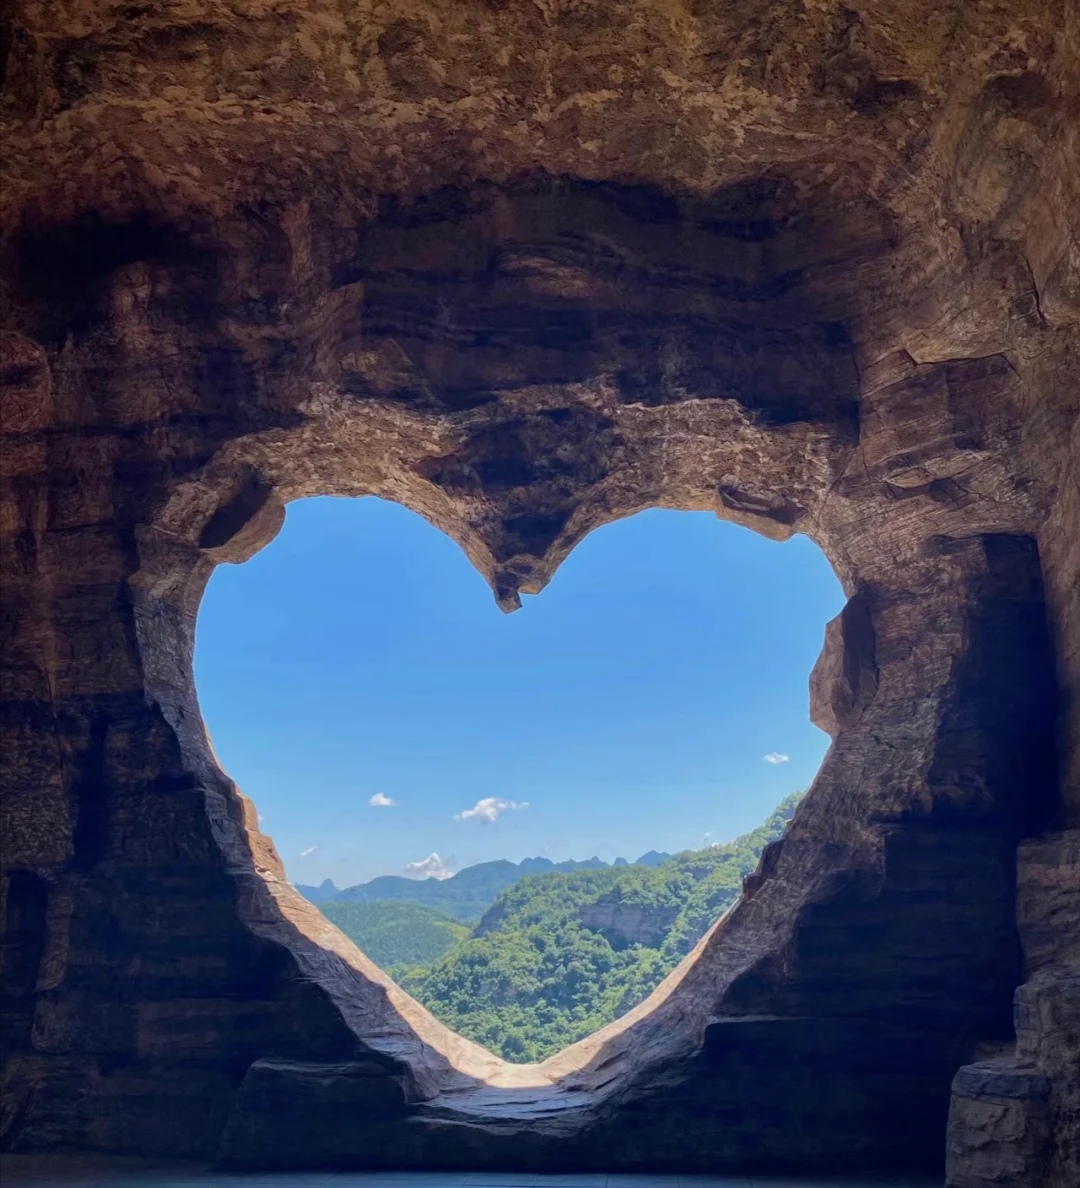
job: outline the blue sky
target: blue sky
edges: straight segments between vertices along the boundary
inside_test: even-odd
[[[255,802],[294,882],[311,883],[329,877],[342,887],[385,873],[419,874],[432,853],[446,870],[500,857],[633,858],[651,848],[673,851],[729,839],[759,823],[784,795],[811,782],[829,742],[808,720],[807,678],[822,643],[824,625],[844,603],[839,583],[818,547],[802,536],[780,545],[704,512],[649,511],[592,532],[567,559],[545,591],[506,616],[458,546],[414,513],[382,500],[318,498],[292,503],[280,536],[247,564],[216,569],[201,607],[197,632],[196,676],[203,715],[223,767]]]

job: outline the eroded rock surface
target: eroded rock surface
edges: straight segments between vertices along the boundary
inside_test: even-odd
[[[677,906],[654,906],[625,902],[609,894],[583,906],[579,914],[579,919],[585,928],[602,932],[618,948],[634,945],[658,947],[675,921],[679,910]]]
[[[953,1078],[949,1175],[967,1188],[1015,1173],[1056,1188],[1080,1181],[1072,849],[1080,814],[1080,178],[1077,111],[1080,19],[1070,0],[852,0],[424,2],[15,0],[3,6],[2,309],[4,770],[4,1142],[285,1162],[301,1135],[311,1163],[820,1169],[942,1167]],[[830,631],[814,680],[815,718],[835,739],[812,793],[736,908],[643,1008],[536,1069],[513,1069],[438,1026],[291,890],[250,805],[218,767],[201,726],[191,669],[194,616],[212,566],[246,559],[276,533],[287,500],[316,493],[389,496],[414,509],[459,541],[506,609],[542,586],[576,542],[598,525],[648,506],[707,509],[772,537],[808,532],[833,560],[852,602]],[[988,1046],[1039,1090],[1023,1123],[984,1065]],[[351,1141],[319,1129],[322,1100],[354,1121]]]

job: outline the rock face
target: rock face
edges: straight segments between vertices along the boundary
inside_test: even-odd
[[[873,625],[866,599],[859,594],[849,600],[840,614],[826,625],[824,647],[810,679],[810,692],[813,722],[833,738],[843,729],[855,725],[875,695],[877,687]]]
[[[323,1159],[349,1161],[357,1156],[357,1118],[367,1122],[360,1143],[369,1149],[370,1162],[392,1162],[393,1150],[379,1132],[410,1113],[404,1084],[384,1065],[370,1060],[345,1063],[307,1063],[277,1060],[255,1060],[246,1073],[221,1144],[220,1154],[223,1164],[233,1163],[235,1151],[246,1168],[263,1164],[269,1168],[304,1167],[311,1151],[318,1151]],[[282,1132],[289,1134],[288,1155],[283,1159]]]
[[[1070,0],[820,0],[574,2],[178,0],[169,6],[16,0],[3,6],[2,379],[4,1142],[18,1150],[62,1146],[224,1158],[232,1163],[336,1165],[727,1168],[941,1168],[963,1188],[1007,1182],[1062,1188],[1080,1183],[1075,837],[1080,821],[1080,161],[1078,13]],[[813,713],[834,741],[810,795],[738,904],[665,986],[630,1016],[536,1068],[514,1069],[442,1029],[291,889],[250,805],[218,765],[200,720],[191,666],[194,616],[213,565],[243,562],[275,535],[288,500],[317,493],[388,496],[416,510],[459,542],[507,609],[543,586],[572,547],[596,526],[648,506],[704,509],[777,538],[808,533],[830,556],[851,598],[814,673]]]
[[[968,1065],[957,1073],[952,1086],[953,1103],[951,1111],[947,1157],[947,1181],[951,1188],[992,1184],[1007,1188],[1020,1188],[1042,1182],[1050,1136],[1047,1103],[1049,1092],[1047,1079],[1034,1068],[1018,1066],[1011,1057]]]
[[[674,923],[679,911],[677,906],[664,907],[625,902],[612,896],[601,896],[594,902],[583,906],[579,918],[584,927],[604,933],[616,949],[631,945],[658,946]]]
[[[953,1082],[947,1153],[948,1188],[1016,1188],[1059,1181],[1077,1170],[1077,1127],[1080,1117],[1080,917],[1080,830],[1026,841],[1019,850],[1017,908],[1019,932],[1023,943],[1027,981],[1017,990],[1014,1003],[1015,1042],[996,1058],[960,1068]]]

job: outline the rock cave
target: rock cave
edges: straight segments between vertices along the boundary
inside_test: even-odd
[[[1080,13],[1070,0],[738,0],[364,0],[6,1],[0,8],[3,85],[2,285],[3,795],[3,1145],[16,1153],[62,1149],[212,1159],[225,1166],[934,1172],[954,1188],[1075,1188],[1080,1175]],[[769,847],[737,906],[643,1007],[538,1066],[510,1066],[437,1024],[296,893],[244,795],[218,767],[199,714],[191,668],[195,612],[213,566],[246,559],[275,536],[287,501],[312,494],[379,495],[414,509],[460,544],[506,611],[543,586],[572,547],[598,525],[648,507],[704,509],[773,537],[807,533],[836,567],[847,596],[810,681],[811,715],[833,740],[817,781],[781,843]]]

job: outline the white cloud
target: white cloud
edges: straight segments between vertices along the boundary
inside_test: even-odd
[[[428,877],[433,877],[440,880],[450,878],[453,872],[447,868],[440,857],[436,852],[432,852],[428,857],[418,861],[406,863],[404,869],[408,871],[422,874]]]
[[[762,762],[772,765],[777,765],[786,763],[790,761],[790,757],[786,754],[779,752],[772,752],[763,756]]]
[[[471,809],[467,809],[454,815],[454,819],[463,821],[473,819],[493,824],[503,812],[513,810],[522,810],[529,807],[528,802],[515,802],[511,800],[495,797],[488,797],[480,800]]]
[[[390,807],[395,806],[396,802],[394,799],[387,796],[381,792],[377,792],[368,799],[368,804],[373,807]]]
[[[307,858],[311,855],[318,849],[318,845],[313,845],[300,852],[299,857],[301,859]]]

